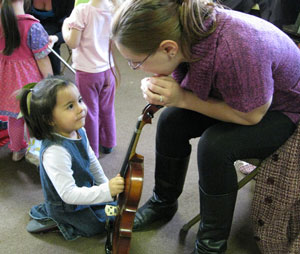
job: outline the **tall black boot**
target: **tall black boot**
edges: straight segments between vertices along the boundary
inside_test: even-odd
[[[218,195],[209,195],[204,192],[200,187],[200,210],[201,220],[199,225],[199,229],[197,235],[197,239],[195,245],[194,254],[222,254],[226,252],[227,246],[227,240],[229,236],[231,228],[233,215],[236,201],[237,191],[228,194]]]
[[[149,226],[154,222],[159,221],[167,221],[171,219],[176,212],[178,208],[178,204],[177,200],[182,192],[187,170],[189,161],[189,156],[182,158],[173,158],[162,155],[156,152],[155,182],[155,185],[152,196],[142,207],[138,209],[134,222],[133,231],[142,230]]]

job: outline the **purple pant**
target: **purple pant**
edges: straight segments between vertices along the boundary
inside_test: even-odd
[[[115,80],[111,70],[110,69],[106,71],[98,73],[89,73],[80,71],[76,71],[76,83],[82,96],[83,100],[86,104],[88,108],[85,127],[90,144],[95,153],[96,156],[99,157],[99,145],[110,148],[116,146],[116,126],[114,106],[115,90]]]

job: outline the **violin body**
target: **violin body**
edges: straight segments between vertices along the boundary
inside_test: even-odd
[[[134,220],[142,192],[144,175],[144,169],[143,165],[144,157],[140,155],[136,154],[131,160],[126,171],[125,176],[125,191],[119,194],[118,201],[118,214],[116,217],[112,242],[113,248],[113,254],[127,254],[129,253],[132,230]]]
[[[112,254],[129,254],[130,244],[132,234],[132,230],[135,216],[142,192],[144,175],[144,166],[143,168],[144,157],[135,152],[142,128],[146,124],[151,123],[154,113],[159,110],[162,106],[148,104],[144,109],[142,115],[138,119],[138,121],[128,149],[121,169],[120,174],[125,179],[125,188],[124,192],[120,193],[118,197],[117,208],[117,214],[113,225],[112,248]],[[110,254],[111,252],[110,244],[107,244],[106,253]]]

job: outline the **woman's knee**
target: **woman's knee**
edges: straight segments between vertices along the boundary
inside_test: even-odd
[[[158,120],[157,127],[157,132],[158,136],[166,137],[166,135],[172,135],[172,131],[174,128],[174,124],[176,124],[176,114],[174,114],[174,110],[173,110],[170,108],[165,108],[167,109],[163,110]]]
[[[198,113],[184,109],[174,107],[170,107],[163,110],[159,118],[157,128],[158,132],[168,136],[175,136],[179,138],[182,137],[191,138],[195,136],[193,129],[199,129],[194,127],[202,121],[198,121],[200,120],[202,115]]]
[[[198,157],[200,157],[202,161],[203,160],[210,158],[213,160],[219,159],[228,158],[230,151],[227,148],[229,144],[226,135],[213,126],[213,127],[207,129],[203,134],[200,139],[198,143]]]
[[[187,129],[188,122],[183,120],[183,114],[181,110],[177,108],[166,108],[161,114],[159,118],[157,126],[156,139],[156,150],[161,153],[168,156],[174,157],[186,155],[190,154],[191,148],[189,142],[190,138],[188,134]]]

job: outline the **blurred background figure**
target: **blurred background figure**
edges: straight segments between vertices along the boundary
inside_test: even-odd
[[[70,15],[74,7],[75,0],[31,0],[31,7],[28,12],[41,21],[41,25],[42,24],[49,35],[53,35],[55,36],[53,49],[60,55],[60,47],[64,40],[62,36],[62,26],[64,19]],[[49,55],[54,75],[59,75],[61,71],[61,64],[59,59],[52,53]]]
[[[278,27],[278,28],[283,29],[283,26],[286,25],[295,23],[297,17],[300,10],[300,0],[220,0],[220,2],[231,9],[255,15],[260,17],[270,22]]]
[[[114,107],[116,82],[113,73],[114,62],[109,52],[109,43],[110,25],[112,14],[114,7],[114,2],[109,0],[92,0],[87,3],[82,3],[76,6],[69,18],[65,19],[63,26],[63,36],[66,43],[72,50],[72,57],[73,67],[76,71],[76,82],[84,101],[88,107],[88,111],[85,126],[91,146],[95,153],[97,158],[99,158],[99,152],[106,154],[111,153],[116,144],[116,128],[115,111]]]
[[[18,102],[16,99],[16,92],[28,83],[37,82],[53,73],[48,55],[49,36],[38,20],[32,16],[25,13],[23,0],[8,0],[4,1],[0,1],[1,13],[0,46],[0,115],[4,115],[8,116],[8,132],[10,140],[9,148],[13,152],[12,161],[19,161],[24,157],[27,150],[28,144],[24,136],[24,122],[23,118],[17,118],[20,111]]]

